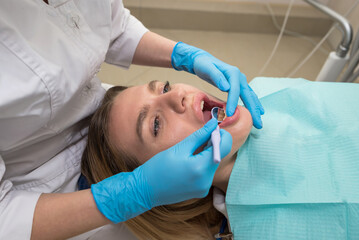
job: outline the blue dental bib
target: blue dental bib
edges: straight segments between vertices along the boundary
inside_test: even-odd
[[[227,209],[230,223],[235,240],[269,239],[282,240],[302,239],[325,240],[359,239],[359,84],[310,82],[303,79],[287,79],[257,78],[249,84],[258,95],[266,112],[263,116],[263,130],[258,130],[253,128],[245,144],[239,149],[229,182],[226,198]]]

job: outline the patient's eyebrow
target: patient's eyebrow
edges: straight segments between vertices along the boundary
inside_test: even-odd
[[[156,83],[160,81],[154,80],[153,79],[150,83],[149,81],[148,88],[151,93],[155,93],[156,87]]]
[[[142,143],[144,142],[142,134],[143,123],[147,116],[150,106],[148,105],[144,105],[141,110],[138,116],[136,124],[136,131],[137,135]]]

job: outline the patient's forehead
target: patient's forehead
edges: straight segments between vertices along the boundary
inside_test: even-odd
[[[111,109],[110,115],[109,130],[110,138],[115,144],[124,148],[128,148],[132,149],[134,146],[138,146],[136,136],[136,121],[139,110],[145,101],[146,95],[144,88],[145,84],[140,86],[135,86],[128,88],[121,92],[115,97],[113,105]]]

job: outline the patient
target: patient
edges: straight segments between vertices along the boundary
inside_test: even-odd
[[[326,174],[336,170],[315,173],[313,169],[325,169],[335,167],[337,153],[341,154],[341,146],[346,140],[337,141],[340,136],[349,136],[346,127],[349,123],[359,125],[359,111],[348,116],[347,112],[354,109],[344,105],[354,100],[358,102],[359,98],[347,97],[359,95],[359,87],[354,84],[318,84],[302,80],[284,81],[280,79],[272,81],[260,79],[252,83],[252,88],[258,93],[266,112],[263,118],[264,130],[252,129],[252,122],[250,114],[244,107],[238,106],[234,115],[225,119],[219,126],[231,134],[233,139],[232,151],[221,162],[213,180],[213,186],[227,194],[226,201],[230,223],[235,239],[266,239],[271,233],[275,240],[285,236],[289,240],[292,232],[279,231],[273,228],[273,218],[284,227],[294,216],[287,216],[281,204],[311,203],[319,201],[337,202],[342,198],[334,199],[321,197],[327,191],[325,183],[329,182],[331,186],[337,181],[341,184],[348,182],[359,189],[359,167],[350,163],[355,160],[358,164],[359,149],[351,150],[349,156],[341,156],[340,161],[351,166],[351,171],[338,171],[340,175],[344,172],[349,176],[338,179]],[[88,141],[82,160],[82,171],[91,185],[121,171],[131,171],[159,152],[171,147],[201,127],[211,118],[210,113],[211,108],[216,106],[226,108],[224,102],[189,85],[164,83],[157,81],[153,81],[148,84],[129,88],[121,87],[114,87],[108,90],[101,106],[94,115],[89,128]],[[223,217],[213,206],[213,195],[211,191],[206,198],[191,200],[176,204],[157,207],[126,222],[127,226],[141,239],[214,239],[214,234],[218,233]],[[312,214],[303,210],[298,212],[297,231],[309,230],[313,226],[317,229],[323,219],[316,219],[315,225],[306,219]],[[333,93],[340,92],[342,86],[356,91],[347,93],[333,104],[336,95],[330,98],[331,89]],[[270,213],[252,209],[256,206],[275,205]],[[359,143],[359,127],[350,130],[355,140],[349,141]],[[331,116],[337,108],[344,112],[345,120]],[[359,190],[354,190],[346,198],[359,200]],[[325,235],[320,230],[313,239],[324,239]],[[335,139],[336,152],[331,153],[333,146],[331,139]],[[316,91],[326,89],[322,95]],[[341,104],[334,106],[339,100],[343,100]],[[352,171],[357,173],[350,178]],[[359,223],[356,216],[354,223]],[[328,167],[327,159],[331,160]],[[302,220],[300,213],[305,215]],[[332,195],[342,195],[336,192]],[[322,194],[314,191],[321,190]],[[198,152],[206,146],[202,146]]]

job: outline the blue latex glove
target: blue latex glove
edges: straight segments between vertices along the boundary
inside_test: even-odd
[[[115,223],[125,221],[142,213],[156,206],[170,204],[194,198],[198,198],[205,197],[210,189],[215,172],[218,166],[213,160],[212,146],[194,156],[193,153],[210,139],[211,133],[215,129],[218,124],[216,120],[212,118],[205,126],[174,146],[156,155],[132,172],[120,173],[91,186],[91,189],[98,208],[108,219]],[[221,130],[221,157],[223,158],[230,152],[232,145],[232,138],[230,134],[224,130]]]
[[[259,129],[262,128],[261,114],[262,116],[264,114],[264,110],[257,96],[247,83],[246,76],[240,72],[238,68],[227,64],[214,57],[207,52],[200,49],[181,42],[178,42],[175,46],[172,53],[172,66],[177,70],[183,70],[191,73],[218,87],[220,90],[228,92],[227,106],[226,111],[227,116],[232,116],[234,113],[240,96],[246,108],[248,109],[252,116],[254,126]]]

